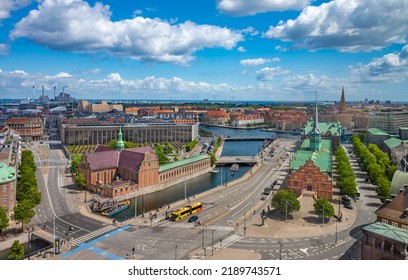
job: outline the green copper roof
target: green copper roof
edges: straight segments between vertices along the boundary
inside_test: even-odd
[[[6,164],[2,163],[0,163],[0,183],[10,182],[11,181],[15,180],[15,176],[16,172],[15,173],[15,168],[11,167]]]
[[[339,135],[339,137],[342,133],[342,131],[340,123],[334,122],[329,122],[331,123],[325,122],[318,122],[318,126],[320,131],[322,135],[325,135],[329,130],[332,135]],[[305,130],[305,134],[309,134],[313,129],[314,125],[314,121],[313,120],[309,120],[306,125]]]
[[[209,158],[211,157],[207,155],[201,155],[199,156],[189,157],[189,158],[177,161],[175,161],[171,163],[163,165],[159,167],[159,172],[161,172],[169,170],[175,168],[192,163]]]
[[[376,128],[370,128],[367,130],[370,134],[378,136],[389,136],[389,133],[385,132],[386,131]]]
[[[368,225],[363,228],[363,231],[371,232],[372,233],[381,236],[383,236],[389,239],[399,242],[399,243],[408,244],[408,231],[401,228],[386,224],[379,222],[375,222],[375,223]]]
[[[312,160],[319,169],[324,173],[331,173],[332,169],[331,148],[331,141],[325,139],[321,140],[321,147],[320,151],[312,151],[309,149],[310,145],[310,140],[306,138],[303,142],[300,148],[296,153],[291,161],[290,166],[291,170],[299,170],[299,168],[305,165],[307,161]]]
[[[384,142],[388,147],[392,149],[393,148],[400,146],[402,144],[402,140],[398,138],[393,138],[395,137],[391,138],[390,138],[386,140],[384,140]]]

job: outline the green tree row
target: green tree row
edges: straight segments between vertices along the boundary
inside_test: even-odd
[[[357,192],[357,187],[355,175],[350,164],[349,159],[343,147],[338,147],[335,152],[336,161],[337,165],[337,175],[338,173],[337,184],[340,188],[340,192],[351,197],[355,196]]]
[[[209,155],[210,155],[211,161],[211,166],[214,166],[216,163],[216,153],[218,149],[221,144],[221,138],[219,137],[215,143],[213,148]]]
[[[377,190],[377,194],[381,197],[388,198],[390,197],[391,181],[393,175],[396,170],[396,166],[392,165],[390,160],[387,154],[380,150],[377,145],[371,144],[367,147],[363,144],[358,136],[353,136],[352,141],[356,154],[360,157],[362,166],[367,173],[369,178],[372,183],[378,186]]]
[[[36,169],[33,153],[29,150],[24,150],[22,153],[20,165],[19,170],[19,174],[17,180],[16,197],[17,203],[14,209],[14,219],[21,222],[23,229],[24,227],[24,223],[29,223],[35,214],[34,208],[41,203],[42,198],[41,193],[38,188],[37,178],[35,173]]]

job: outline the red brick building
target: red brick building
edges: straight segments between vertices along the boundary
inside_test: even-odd
[[[332,199],[333,192],[332,190],[333,186],[332,181],[329,176],[321,171],[315,164],[312,160],[310,160],[296,172],[289,174],[288,181],[288,188],[296,193],[297,196],[300,196],[304,190],[309,191],[313,191],[317,198],[323,198]]]
[[[158,174],[159,166],[157,157],[152,148],[150,147],[133,148],[124,150],[116,150],[106,147],[98,146],[93,154],[85,155],[79,167],[79,172],[85,174],[87,185],[87,189],[94,192],[105,196],[116,197],[126,195],[131,193],[138,189],[159,184],[159,178]]]
[[[18,132],[20,136],[23,140],[27,140],[31,141],[40,140],[44,132],[44,128],[42,120],[39,118],[13,118],[5,121],[6,124],[12,129]]]

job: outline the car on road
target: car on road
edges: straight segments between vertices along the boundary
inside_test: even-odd
[[[344,206],[346,208],[352,210],[353,208],[353,206],[349,203],[345,203]]]
[[[344,204],[344,202],[351,202],[351,197],[347,196],[348,195],[343,195],[341,198]]]
[[[188,220],[188,222],[194,222],[198,220],[198,216],[194,215],[195,216],[191,216]]]
[[[266,200],[266,196],[264,194],[262,197],[261,195],[261,200]]]

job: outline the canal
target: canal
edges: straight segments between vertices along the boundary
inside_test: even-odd
[[[219,173],[208,173],[175,185],[163,190],[138,197],[137,204],[137,211],[138,215],[151,212],[163,205],[170,205],[176,201],[180,201],[224,184],[241,177],[250,170],[251,166],[241,165],[238,171],[232,175],[229,171],[229,166],[219,169]],[[227,141],[224,145],[221,156],[255,156],[262,148],[263,141]],[[276,137],[276,133],[261,131],[260,129],[248,130],[243,130],[214,127],[202,127],[206,130],[211,132],[215,135],[220,135],[233,137],[254,136]],[[126,220],[135,216],[135,204],[134,199],[128,209],[114,216],[116,220]]]

